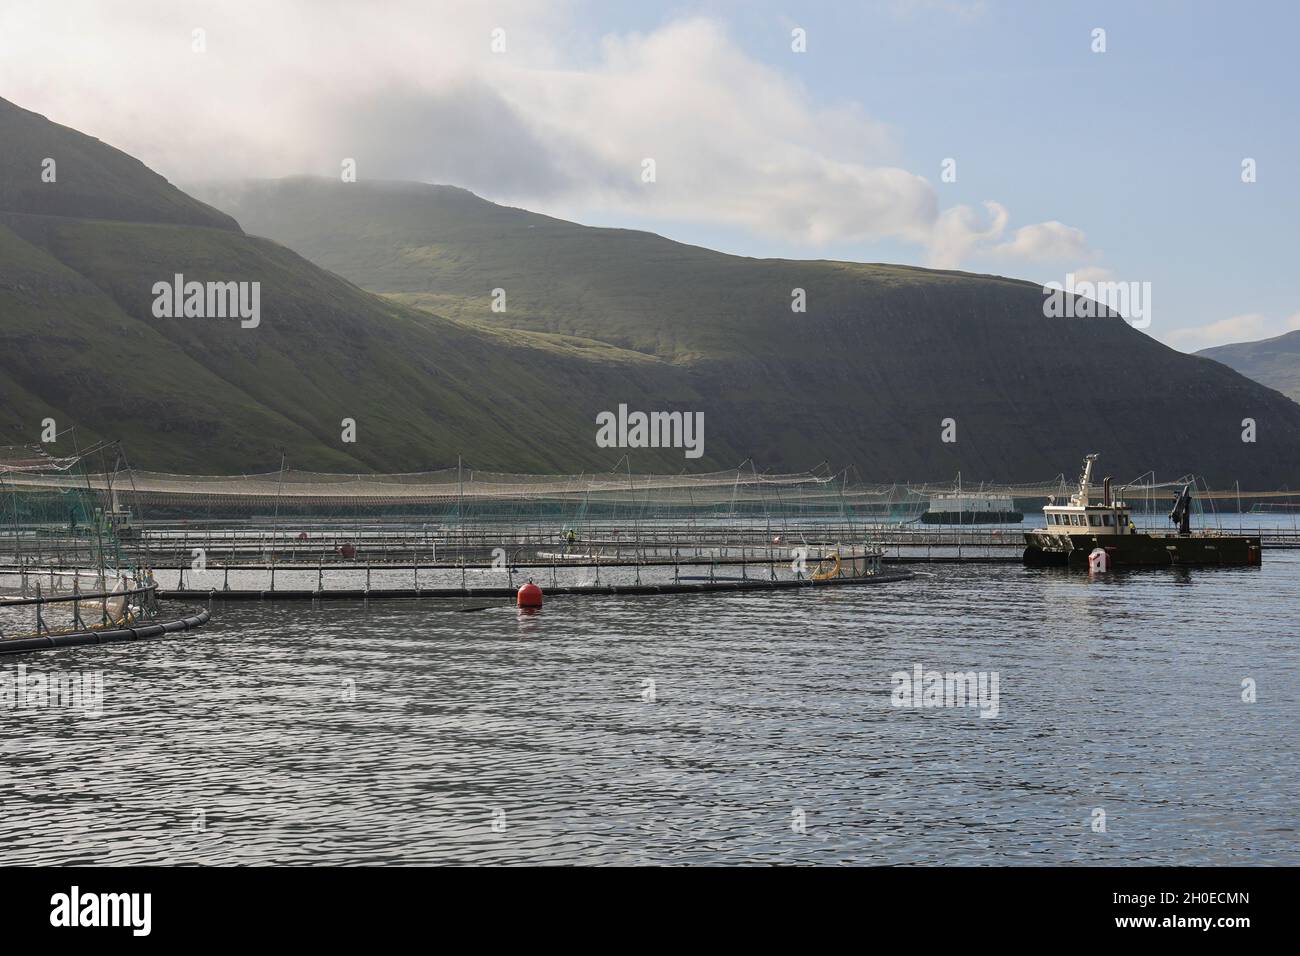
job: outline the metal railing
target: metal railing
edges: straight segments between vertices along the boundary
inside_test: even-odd
[[[118,588],[84,591],[80,588],[80,577],[74,575],[71,589],[65,592],[50,592],[39,579],[28,582],[25,574],[20,597],[0,597],[0,640],[37,636],[48,636],[122,627],[155,620],[158,614],[157,583],[151,580],[133,583],[124,575],[118,575]]]

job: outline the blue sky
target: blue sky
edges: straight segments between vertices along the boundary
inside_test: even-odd
[[[180,184],[204,179],[338,173],[341,158],[355,158],[360,176],[458,184],[493,199],[588,223],[650,229],[676,239],[743,255],[900,262],[1063,282],[1066,275],[1151,284],[1149,334],[1182,350],[1265,337],[1300,327],[1300,280],[1290,262],[1300,210],[1296,45],[1300,14],[1284,2],[1034,2],[1030,0],[874,0],[806,3],[748,2],[647,3],[513,0],[266,0],[124,0],[111,6],[89,0],[8,0],[0,10],[0,95],[121,147]],[[1257,163],[1257,182],[1242,183],[1240,164],[1248,156]],[[791,51],[793,29],[806,30],[807,52]],[[941,181],[941,163],[956,160],[956,182]],[[645,157],[657,162],[655,182],[641,179]],[[1095,28],[1105,29],[1106,51],[1093,52]]]
[[[706,13],[731,25],[746,51],[803,82],[818,101],[852,100],[899,131],[902,165],[936,183],[942,205],[998,199],[1012,210],[1013,224],[1055,219],[1083,230],[1101,265],[1116,278],[1153,283],[1153,322],[1147,333],[1167,341],[1174,331],[1257,315],[1204,336],[1174,336],[1172,345],[1186,349],[1285,332],[1290,316],[1300,316],[1300,287],[1295,266],[1300,205],[1300,75],[1295,48],[1300,28],[1300,7],[1285,3],[1133,2],[1049,3],[988,1],[983,3],[708,3],[663,10],[627,7],[618,28],[649,31],[675,15]],[[886,240],[832,243],[814,249],[739,230],[689,222],[665,223],[647,218],[638,224],[686,241],[747,255],[926,263],[914,244]],[[1048,263],[1022,262],[1014,274],[1039,281],[1064,280]],[[1007,273],[1009,263],[976,256],[962,264],[966,269]],[[807,29],[808,53],[791,53],[786,23]],[[956,183],[939,183],[939,164],[948,156],[958,160]],[[1258,177],[1253,185],[1241,182],[1242,158],[1256,158]],[[1106,29],[1106,53],[1092,53],[1092,29]],[[593,3],[589,21],[608,23],[608,6]],[[624,215],[605,224],[628,224]]]

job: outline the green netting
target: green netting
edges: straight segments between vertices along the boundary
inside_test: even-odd
[[[64,528],[77,543],[89,544],[86,527],[108,533],[101,559],[112,563],[117,557],[115,533],[122,535],[132,551],[139,551],[139,528],[223,523],[351,525],[394,521],[446,528],[493,523],[579,527],[586,524],[717,519],[780,527],[807,521],[910,521],[926,511],[934,498],[952,494],[1006,496],[1027,512],[1040,508],[1047,495],[1065,495],[1074,486],[1061,475],[1040,482],[1011,485],[954,480],[884,485],[853,481],[851,472],[762,473],[747,462],[735,469],[702,474],[633,474],[617,470],[599,474],[531,475],[482,471],[466,466],[409,474],[333,474],[296,470],[244,475],[186,475],[128,469],[119,454],[91,469],[75,461],[49,459],[30,449],[10,449],[12,460],[7,471],[0,465],[6,497],[0,519],[21,527]],[[1165,507],[1181,485],[1139,481],[1124,493],[1153,514]],[[1290,492],[1240,493],[1202,489],[1205,499],[1281,496]]]
[[[97,578],[107,569],[111,576],[122,566],[118,534],[129,527],[129,521],[120,507],[114,511],[111,484],[98,475],[99,488],[93,486],[80,458],[53,458],[32,447],[0,447],[0,569],[38,568],[76,570]]]

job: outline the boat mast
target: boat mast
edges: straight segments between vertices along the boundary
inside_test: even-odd
[[[1090,489],[1093,466],[1098,457],[1097,453],[1085,456],[1084,469],[1079,481],[1079,487],[1072,504],[1085,507],[1089,504]]]

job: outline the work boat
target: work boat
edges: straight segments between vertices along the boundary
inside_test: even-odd
[[[1091,502],[1093,468],[1098,455],[1087,455],[1077,491],[1066,504],[1056,504],[1054,496],[1043,509],[1047,527],[1026,532],[1025,565],[1104,569],[1188,565],[1256,566],[1261,564],[1261,546],[1259,537],[1190,530],[1193,482],[1185,484],[1169,516],[1178,527],[1177,532],[1153,533],[1136,529],[1127,503],[1112,497],[1110,476],[1103,479],[1101,503]]]

